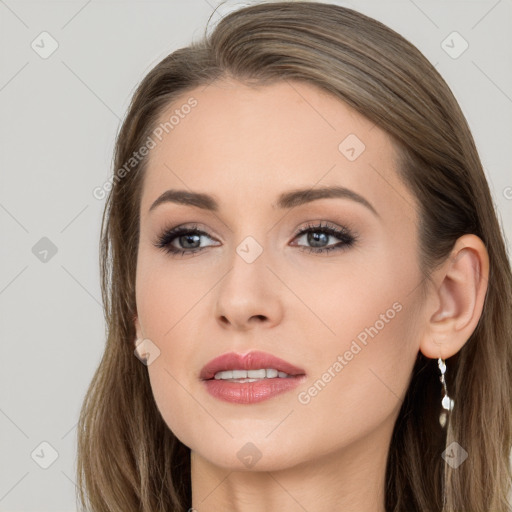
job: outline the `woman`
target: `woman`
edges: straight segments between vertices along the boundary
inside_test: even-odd
[[[226,16],[205,39],[174,52],[152,69],[137,89],[117,139],[114,175],[102,225],[102,287],[108,326],[106,350],[83,404],[78,431],[78,478],[80,503],[95,511],[341,510],[358,512],[407,511],[507,511],[511,477],[509,458],[512,442],[512,277],[503,237],[475,145],[464,116],[446,83],[418,50],[391,29],[355,11],[323,3],[279,2],[245,7]]]

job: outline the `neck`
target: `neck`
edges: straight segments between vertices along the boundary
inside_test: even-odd
[[[385,472],[391,432],[387,431],[375,432],[349,446],[328,453],[313,460],[309,460],[296,466],[269,471],[246,471],[232,470],[216,466],[195,452],[191,450],[191,466],[192,500],[193,508],[199,512],[205,510],[212,512],[255,512],[263,510],[278,510],[282,512],[300,512],[318,510],[324,510],[346,512],[385,512]]]

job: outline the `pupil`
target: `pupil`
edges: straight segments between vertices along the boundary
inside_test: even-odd
[[[194,238],[198,239],[195,241],[198,242],[199,240],[199,236],[197,235],[183,235],[180,240],[185,248],[195,248],[198,246],[192,246],[192,247],[187,245],[190,240]],[[182,242],[185,240],[185,243]],[[192,244],[195,242],[191,242]]]
[[[322,242],[326,243],[328,239],[328,235],[325,233],[317,232],[313,232],[309,234],[308,239],[308,243],[309,243],[315,247],[318,246],[318,245],[319,240],[321,242],[319,245],[322,245]]]

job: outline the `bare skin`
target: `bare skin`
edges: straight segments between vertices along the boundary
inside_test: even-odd
[[[431,358],[447,358],[459,351],[475,329],[482,310],[488,278],[488,256],[482,241],[472,234],[459,238],[446,264],[437,269],[426,300],[421,300],[420,285],[425,280],[418,267],[417,202],[396,174],[395,149],[388,135],[336,98],[308,84],[285,81],[266,87],[252,87],[227,79],[186,93],[162,114],[163,122],[192,95],[198,103],[151,152],[141,199],[141,228],[137,270],[137,337],[148,339],[161,353],[148,367],[154,398],[167,425],[191,450],[193,507],[200,512],[310,511],[383,512],[386,458],[393,429],[418,351]],[[266,351],[305,369],[306,379],[298,388],[255,404],[233,404],[211,396],[198,376],[203,366],[216,356],[233,351],[243,354],[252,350]],[[333,186],[346,187],[363,197],[376,211],[347,197],[322,198],[284,210],[272,206],[285,191]],[[153,244],[163,230],[184,225],[208,233],[199,237],[200,252],[171,255]],[[169,188],[213,195],[219,205],[217,212],[167,201],[149,211],[154,201]],[[312,245],[312,238],[297,231],[320,224],[348,230],[357,239],[349,246],[333,235],[317,238],[319,245]],[[242,245],[250,252],[259,246],[263,252],[250,264],[236,250],[250,236],[258,245]],[[178,236],[171,245],[178,250],[193,252]],[[306,252],[313,247],[339,247],[324,253]],[[244,453],[259,459],[250,468]]]

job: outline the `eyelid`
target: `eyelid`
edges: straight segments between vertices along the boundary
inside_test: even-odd
[[[191,222],[178,223],[170,222],[166,224],[161,228],[159,229],[157,238],[170,232],[174,232],[178,230],[196,231],[201,234],[207,236],[213,240],[222,241],[222,237],[218,236],[212,229],[206,227],[203,223],[191,221]]]
[[[339,224],[319,219],[307,221],[305,225],[303,221],[294,231],[292,236],[292,240],[309,229],[316,229],[320,230],[323,228],[346,233],[349,236],[359,237],[358,232],[353,228],[351,223],[346,222],[343,224]],[[173,232],[180,230],[196,231],[202,235],[206,236],[212,239],[217,239],[218,242],[222,238],[212,233],[210,229],[204,227],[203,223],[193,221],[175,225],[172,222],[163,226],[159,231],[160,235],[157,236],[157,241],[164,235],[172,231]]]
[[[316,229],[320,230],[325,229],[330,229],[334,231],[346,233],[348,235],[356,234],[356,231],[352,229],[349,224],[339,224],[329,221],[319,219],[319,220],[306,221],[306,224],[302,223],[295,231],[293,236],[294,238],[301,234],[305,231],[312,229]]]
[[[348,249],[359,241],[359,236],[357,232],[349,227],[328,221],[318,220],[320,221],[310,221],[305,225],[303,224],[295,230],[292,241],[311,232],[322,232],[339,240],[338,243],[328,245],[324,247],[317,247],[304,245],[292,244],[300,249],[299,250],[318,255],[333,252],[337,253]],[[173,257],[187,257],[184,255],[192,255],[203,252],[206,247],[219,246],[214,243],[210,244],[205,247],[191,248],[177,248],[171,245],[178,238],[188,233],[192,233],[197,236],[201,237],[205,237],[218,242],[207,230],[200,229],[200,222],[179,224],[171,228],[165,228],[153,243],[154,246],[164,251]]]
[[[344,225],[340,225],[327,221],[309,221],[306,226],[298,228],[293,238],[295,240],[306,235],[311,232],[321,232],[331,237],[337,238],[339,242],[335,244],[328,245],[324,247],[316,248],[305,245],[293,244],[301,250],[318,255],[323,253],[340,252],[348,249],[359,242],[359,235],[357,231]]]
[[[153,241],[154,246],[164,249],[167,244],[163,245],[164,240],[171,236],[173,240],[181,236],[181,232],[185,233],[192,232],[200,236],[204,236],[218,242],[214,235],[209,232],[209,230],[201,229],[201,223],[193,222],[191,223],[186,223],[175,225],[172,224],[164,226],[158,233]],[[186,252],[193,252],[190,250]]]

